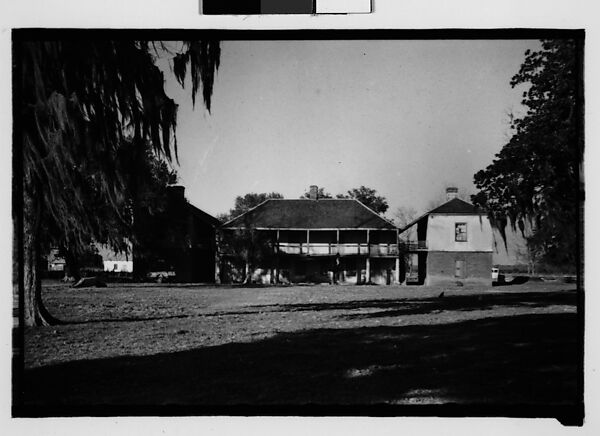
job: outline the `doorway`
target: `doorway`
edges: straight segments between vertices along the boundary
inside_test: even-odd
[[[464,278],[465,276],[466,264],[464,260],[455,260],[455,278]]]

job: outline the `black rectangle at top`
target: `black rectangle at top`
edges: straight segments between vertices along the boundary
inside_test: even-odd
[[[308,14],[315,13],[315,0],[261,0],[261,14]]]
[[[202,0],[202,13],[206,15],[240,15],[261,14],[261,0]]]
[[[310,14],[315,13],[315,0],[202,0],[202,13],[206,15],[243,15],[266,14]]]

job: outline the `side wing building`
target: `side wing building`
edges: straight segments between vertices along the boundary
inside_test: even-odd
[[[474,206],[456,197],[458,192],[457,188],[447,188],[447,202],[423,215],[400,230],[403,241],[403,249],[407,254],[406,283],[431,285],[455,282],[467,282],[491,283],[491,275],[493,248],[492,230],[488,217]]]

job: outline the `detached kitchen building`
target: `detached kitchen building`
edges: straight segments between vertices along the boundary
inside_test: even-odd
[[[492,229],[487,215],[469,203],[457,198],[458,188],[447,188],[446,194],[447,202],[423,215],[416,220],[400,230],[402,239],[404,235],[403,251],[407,252],[406,279],[407,284],[423,284],[427,285],[459,282],[466,283],[473,282],[489,284],[491,280],[493,245]]]
[[[134,246],[133,250],[135,267],[139,273],[157,276],[164,274],[178,282],[207,283],[214,283],[215,277],[215,237],[216,229],[220,224],[217,219],[189,203],[185,197],[185,188],[181,186],[170,186],[167,192],[167,200],[165,210],[158,214],[152,216],[148,215],[140,218],[144,229],[142,246]]]
[[[398,229],[391,223],[355,199],[319,199],[317,186],[310,186],[310,199],[269,199],[254,208],[224,224],[220,230],[223,242],[219,258],[220,271],[219,278],[223,281],[238,281],[249,274],[254,282],[263,283],[336,281],[340,283],[359,284],[367,283],[382,284],[398,283],[400,271],[398,244]],[[256,265],[241,265],[238,255],[236,264],[235,253],[226,250],[227,240],[245,232],[257,241],[254,246],[262,245],[267,253],[262,255]]]

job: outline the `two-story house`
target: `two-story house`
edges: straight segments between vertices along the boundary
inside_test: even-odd
[[[332,199],[318,198],[317,186],[310,186],[310,199],[269,199],[254,208],[224,224],[220,230],[222,239],[232,238],[235,232],[252,231],[259,235],[260,241],[270,249],[270,255],[264,255],[256,262],[247,261],[245,277],[251,274],[253,282],[266,283],[328,281],[342,283],[361,284],[365,283],[384,284],[398,283],[400,270],[398,251],[398,228],[357,200],[351,199]],[[224,281],[236,280],[230,260],[234,254],[220,251],[220,278]]]
[[[165,209],[160,213],[151,216],[147,215],[139,219],[144,232],[139,235],[142,243],[133,247],[135,267],[139,273],[166,272],[174,274],[174,280],[181,282],[202,282],[209,283],[215,281],[215,237],[216,229],[220,224],[217,219],[189,203],[185,197],[185,188],[181,186],[170,186],[167,192],[167,201]]]
[[[491,283],[493,244],[492,229],[487,215],[471,204],[457,198],[458,188],[447,188],[447,202],[423,215],[400,230],[401,235],[411,235],[403,245],[403,251],[407,253],[406,282],[426,285],[455,282],[467,283],[472,282]]]

